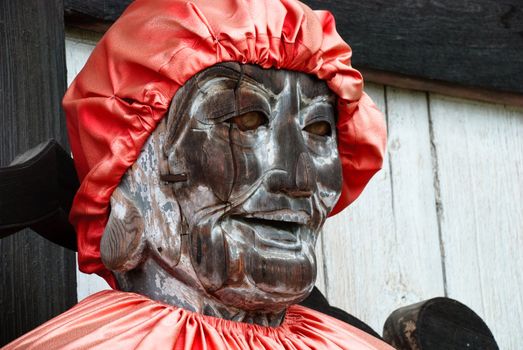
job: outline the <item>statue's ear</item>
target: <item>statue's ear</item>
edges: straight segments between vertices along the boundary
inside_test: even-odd
[[[120,272],[128,271],[135,268],[143,259],[145,245],[144,228],[144,220],[139,208],[136,205],[119,186],[114,192],[111,198],[111,210],[108,222],[102,237],[100,247],[101,257],[104,264],[109,270]]]

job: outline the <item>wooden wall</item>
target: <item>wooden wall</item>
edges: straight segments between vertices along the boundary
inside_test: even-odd
[[[379,332],[387,316],[396,308],[436,296],[446,295],[465,303],[483,317],[491,328],[502,349],[522,349],[523,299],[520,290],[523,286],[523,255],[520,251],[523,238],[523,109],[501,105],[490,104],[368,83],[366,90],[386,114],[389,133],[388,152],[383,170],[375,176],[361,197],[348,209],[328,221],[317,248],[320,264],[318,283],[331,302],[367,322]],[[84,64],[98,37],[76,32],[70,34],[66,41],[66,54],[69,82]],[[100,278],[78,274],[78,299],[107,286]]]
[[[322,241],[324,253],[324,288],[330,301],[369,322],[373,327],[380,329],[388,314],[397,307],[439,295],[444,295],[461,301],[478,313],[491,328],[502,349],[522,349],[523,342],[519,336],[523,322],[523,256],[520,251],[523,238],[523,109],[452,98],[443,96],[368,84],[367,91],[386,113],[389,133],[387,163],[354,205],[327,223]]]
[[[19,0],[15,1],[0,1],[0,166],[8,165],[17,154],[24,152],[50,138],[54,138],[67,148],[65,126],[60,101],[66,87],[65,71],[63,6],[61,0],[38,1]],[[25,230],[0,240],[0,340],[0,347],[8,342],[76,304],[75,262],[73,253],[48,241],[29,230]]]

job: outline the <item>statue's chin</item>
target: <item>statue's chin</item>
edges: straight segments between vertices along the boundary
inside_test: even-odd
[[[314,251],[316,232],[305,225],[289,224],[272,224],[262,220],[249,220],[245,218],[223,217],[217,220],[195,228],[191,233],[193,244],[200,244],[201,248],[195,246],[191,247],[193,267],[205,291],[225,305],[245,310],[268,311],[280,311],[292,304],[297,303],[307,297],[313,287],[316,276],[316,261]],[[194,252],[200,253],[199,259]]]
[[[299,257],[291,263],[285,259],[266,258],[258,254],[252,254],[250,261],[245,263],[244,283],[227,283],[220,289],[213,293],[222,303],[245,310],[262,311],[280,311],[291,305],[299,302],[307,297],[313,287],[315,279],[315,264],[310,262],[303,256]]]
[[[227,277],[222,287],[210,293],[224,304],[245,310],[270,311],[280,311],[291,305],[299,302],[307,297],[313,287],[316,276],[316,264],[313,243],[308,240],[299,240],[289,247],[265,244],[243,240],[235,240],[230,234],[225,234]]]
[[[244,262],[246,278],[258,289],[267,293],[282,295],[300,295],[304,293],[308,293],[315,281],[316,273],[316,267],[313,255],[302,251],[295,253],[284,254],[278,255],[273,252],[268,252],[251,249]]]

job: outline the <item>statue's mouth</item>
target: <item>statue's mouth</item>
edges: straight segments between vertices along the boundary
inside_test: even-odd
[[[310,221],[309,216],[302,212],[293,212],[286,210],[278,210],[280,211],[250,213],[239,216],[232,216],[231,219],[235,220],[249,227],[254,233],[254,243],[256,247],[262,248],[272,248],[295,251],[300,250],[302,245],[300,234],[301,230],[311,230],[306,224]]]
[[[267,211],[248,213],[242,216],[245,218],[250,219],[260,219],[269,221],[282,222],[301,224],[307,224],[310,220],[310,216],[302,211],[293,211],[286,209],[283,210]]]

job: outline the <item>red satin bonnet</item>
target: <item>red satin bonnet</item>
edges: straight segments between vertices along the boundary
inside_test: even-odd
[[[338,98],[338,145],[343,171],[343,189],[339,200],[331,215],[336,214],[356,199],[375,172],[381,168],[385,148],[386,132],[384,118],[371,100],[363,91],[362,75],[351,66],[351,49],[337,33],[333,16],[328,11],[315,11],[296,0],[217,1],[179,0],[135,0],[101,39],[86,64],[66,93],[63,104],[66,114],[69,139],[81,185],[73,204],[70,218],[77,231],[80,269],[87,273],[97,273],[106,279],[112,287],[116,286],[114,278],[101,262],[99,245],[108,218],[110,197],[125,172],[136,160],[144,143],[168,110],[170,102],[178,89],[195,74],[217,63],[228,61],[256,64],[264,68],[288,69],[312,74],[325,81]]]

